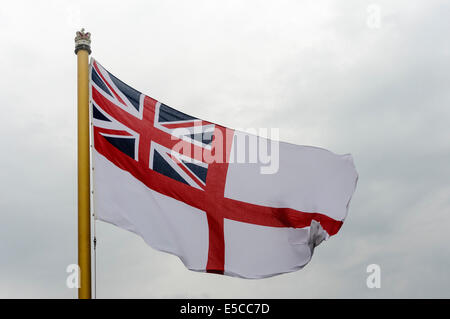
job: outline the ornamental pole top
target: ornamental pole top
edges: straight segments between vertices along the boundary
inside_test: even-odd
[[[90,47],[91,41],[90,39],[91,35],[89,32],[85,32],[84,28],[80,29],[82,30],[76,32],[75,43],[75,53],[76,55],[79,50],[86,50],[89,54],[91,53],[91,49]]]

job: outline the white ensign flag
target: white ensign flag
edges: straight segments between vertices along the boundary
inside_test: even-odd
[[[261,278],[298,270],[310,261],[315,246],[338,232],[347,214],[349,203],[354,192],[358,176],[351,155],[337,155],[324,149],[279,142],[228,128],[187,115],[149,97],[128,86],[103,68],[98,62],[91,60],[91,97],[93,124],[94,207],[96,218],[138,234],[152,247],[178,256],[189,270],[211,272],[247,278]]]

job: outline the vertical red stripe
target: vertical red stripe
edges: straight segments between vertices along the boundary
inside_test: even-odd
[[[209,240],[208,259],[206,269],[207,272],[223,274],[224,270],[225,256],[225,246],[224,237],[223,220],[224,222],[223,216],[220,215],[211,210],[208,210],[207,215],[208,224],[209,230]]]
[[[223,274],[225,262],[225,245],[223,224],[225,211],[223,210],[222,203],[224,196],[228,166],[228,159],[231,149],[231,141],[235,131],[219,126],[215,126],[214,139],[212,143],[212,147],[214,151],[223,150],[223,154],[220,154],[220,158],[215,157],[216,161],[208,165],[208,171],[206,183],[206,196],[208,203],[206,212],[208,221],[209,233],[209,239],[208,260],[206,270],[208,272]]]

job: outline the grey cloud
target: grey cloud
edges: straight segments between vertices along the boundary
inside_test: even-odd
[[[368,1],[305,3],[294,1],[191,1],[189,5],[173,1],[86,2],[22,1],[9,2],[0,14],[0,40],[3,45],[0,105],[4,115],[0,133],[2,186],[0,190],[0,297],[50,297],[73,298],[77,293],[65,287],[65,267],[76,262],[76,60],[73,52],[74,34],[80,23],[93,33],[93,56],[120,78],[140,90],[184,112],[232,127],[279,127],[282,141],[324,147],[338,153],[352,153],[360,176],[358,187],[350,207],[349,215],[340,233],[318,247],[310,264],[298,272],[262,280],[245,280],[187,271],[176,257],[153,250],[135,235],[98,221],[97,282],[98,297],[217,297],[279,297],[294,298],[341,297],[345,298],[450,297],[448,269],[450,258],[448,251],[450,215],[450,143],[449,42],[448,37],[450,5],[444,1],[431,1],[377,1],[383,15],[380,29],[369,29],[366,24]],[[382,288],[373,290],[366,288],[366,266],[372,263],[380,264],[382,271]]]

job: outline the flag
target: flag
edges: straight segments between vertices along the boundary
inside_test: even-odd
[[[357,176],[351,155],[337,155],[325,149],[279,142],[247,132],[235,130],[190,116],[139,92],[124,83],[92,59],[90,69],[90,82],[93,130],[94,210],[96,218],[138,234],[151,248],[177,255],[188,269],[201,272],[211,272],[246,278],[263,278],[300,269],[310,261],[315,247],[339,231],[347,214],[349,203],[356,186]]]

